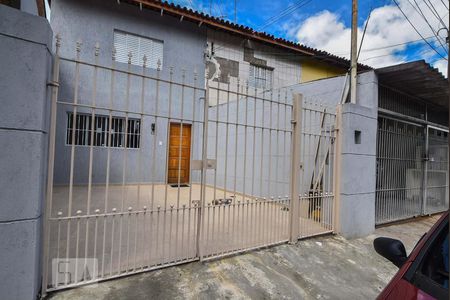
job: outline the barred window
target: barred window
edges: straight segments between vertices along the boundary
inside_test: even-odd
[[[141,66],[143,65],[143,57],[146,56],[147,60],[147,67],[150,68],[157,69],[158,59],[160,62],[162,68],[163,60],[163,42],[158,40],[139,36],[124,32],[115,30],[114,33],[114,47],[116,51],[116,61],[124,63],[128,63],[128,54],[132,52],[131,64]]]
[[[273,69],[271,68],[261,66],[251,65],[250,64],[249,85],[250,85],[257,88],[266,89],[271,89],[272,87]]]
[[[95,115],[94,124],[92,124],[92,115],[89,114],[77,113],[74,123],[74,115],[72,112],[68,112],[67,117],[67,122],[66,143],[69,145],[90,146],[91,144],[91,134],[93,134],[93,146],[106,147],[109,145],[109,138],[111,138],[110,146],[120,148],[125,146],[125,135],[126,137],[126,148],[140,148],[140,119],[128,118],[128,126],[125,126],[126,122],[126,119],[122,117],[111,117],[111,132],[109,132],[110,127],[109,125],[110,117],[103,115]],[[124,133],[126,129],[127,134]]]

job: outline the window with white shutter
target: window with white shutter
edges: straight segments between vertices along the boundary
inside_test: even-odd
[[[158,40],[143,37],[116,30],[114,32],[114,47],[116,51],[116,61],[124,63],[128,63],[128,55],[131,51],[132,55],[131,64],[141,66],[143,65],[143,60],[144,54],[147,58],[147,67],[156,69],[158,64],[159,59],[162,68],[163,60],[163,42]]]

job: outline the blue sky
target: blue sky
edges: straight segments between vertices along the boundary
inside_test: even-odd
[[[447,61],[441,57],[446,57],[445,30],[440,31],[440,41],[435,36],[435,32],[444,26],[448,27],[448,0],[396,0],[400,7],[421,34],[436,51],[430,48],[408,22],[400,10],[392,0],[372,0],[364,1],[360,0],[358,21],[360,38],[368,17],[371,12],[359,62],[376,67],[384,66],[413,60],[424,59],[445,73]],[[247,0],[237,0],[237,22],[255,29],[260,30],[297,42],[342,56],[348,57],[350,42],[351,0],[340,1],[336,0],[288,0],[284,1],[262,0],[257,1]],[[212,2],[211,11],[212,15],[234,21],[234,1],[218,0],[175,0],[174,3],[208,13]],[[445,21],[441,24],[436,15]]]

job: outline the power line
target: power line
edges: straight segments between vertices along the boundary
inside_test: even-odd
[[[432,13],[442,25],[446,28],[447,28],[445,24],[441,18],[440,18],[439,14],[436,10],[434,6],[431,2],[431,1],[424,0],[423,2],[425,3],[425,4],[429,9]],[[429,3],[430,5],[427,4]],[[430,6],[431,4],[431,8]]]
[[[396,47],[415,43],[421,42],[424,40],[420,39],[409,41],[406,42],[379,47],[364,49],[361,46],[360,51],[364,53],[382,50]],[[268,51],[262,50],[256,50],[260,53],[268,54],[276,56],[283,56],[290,57],[294,56],[298,57],[298,54],[295,53],[285,52]],[[339,53],[334,53],[334,55],[339,56],[344,56],[349,54],[349,52],[341,52]],[[326,55],[315,55],[313,56],[307,56],[310,57],[330,57]],[[431,39],[436,39],[436,37],[434,36],[429,36],[429,37],[424,38],[428,40]],[[222,46],[219,48],[223,48],[226,46]]]
[[[445,52],[446,50],[445,46],[442,43],[440,39],[432,25],[429,23],[422,10],[418,4],[416,0],[413,0],[416,5],[415,7],[409,0],[408,1],[408,2],[423,19],[431,30],[433,34],[437,37],[437,40]]]
[[[219,15],[220,13],[219,18],[223,19],[227,16],[223,13],[221,5],[222,5],[222,4],[221,0],[218,0],[216,4],[216,11],[218,10]]]
[[[267,19],[265,24],[264,24],[258,28],[258,32],[270,25],[277,22],[278,21],[282,18],[290,14],[296,10],[312,2],[312,0],[301,0],[296,3],[291,5],[276,15],[273,16]],[[216,51],[225,47],[226,46],[219,46],[214,49]]]
[[[258,32],[269,26],[277,22],[282,18],[290,14],[296,10],[309,4],[313,0],[302,0],[288,7],[284,10],[268,19],[265,24],[264,24],[258,28]]]
[[[371,7],[369,14],[367,18],[366,23],[364,27],[362,38],[360,44],[359,50],[358,51],[356,61],[358,61],[359,57],[362,47],[364,40],[364,39],[368,25],[372,11],[373,11],[373,7]]]
[[[374,56],[366,58],[361,61],[364,61],[371,60],[371,59],[383,57],[392,55],[392,53],[388,54],[386,54]],[[429,49],[421,53],[421,55],[429,53],[434,51],[432,50],[434,49]],[[446,60],[445,56],[444,58],[438,58],[438,60],[444,60],[442,59]],[[433,61],[432,59],[431,62]],[[415,56],[417,56],[416,54]]]
[[[296,3],[292,4],[286,8],[275,15],[274,15],[265,20],[266,23],[271,21],[278,17],[281,14],[289,10],[290,10],[299,4],[301,4],[302,0]],[[264,24],[262,25],[261,26],[261,27],[265,25]]]
[[[446,59],[443,55],[434,48],[422,35],[417,29],[404,12],[401,8],[397,1],[398,0],[393,0],[393,1],[401,12],[408,22],[413,28],[416,32],[428,46],[432,49],[440,56],[445,59]]]
[[[371,48],[363,50],[360,51],[364,52],[369,52],[373,51],[382,50],[395,47],[406,45],[423,41],[422,39],[416,39],[418,40],[414,40],[401,43],[395,44],[390,45],[381,47]],[[424,39],[434,39],[437,37],[433,36],[429,36]],[[342,53],[344,54],[340,54],[340,55],[344,55],[349,53]]]

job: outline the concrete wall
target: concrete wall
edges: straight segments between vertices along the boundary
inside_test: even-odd
[[[376,145],[377,123],[378,91],[378,81],[374,72],[366,72],[358,76],[357,99],[357,104],[343,104],[341,108],[342,120],[339,133],[341,145],[341,169],[339,173],[339,182],[337,204],[337,213],[338,221],[336,231],[346,237],[351,238],[367,235],[375,230],[375,194],[376,172]],[[337,105],[341,98],[345,77],[337,77],[309,82],[295,86],[293,90],[304,95],[304,99],[309,102],[316,102],[333,107]],[[355,130],[360,132],[360,144],[355,143]]]
[[[52,32],[47,20],[0,4],[0,158],[0,208],[0,294],[3,299],[36,299],[40,286],[41,270],[40,266],[41,254],[42,222],[41,218],[45,194],[48,138],[49,102],[46,84],[49,80],[51,64],[51,48]]]
[[[182,82],[182,69],[186,70],[185,83],[194,85],[194,71],[198,73],[197,87],[204,88],[204,50],[206,43],[205,29],[189,22],[182,22],[178,19],[147,10],[140,11],[138,7],[123,3],[119,4],[114,1],[78,1],[58,0],[52,2],[51,25],[55,33],[60,34],[62,39],[61,56],[72,58],[76,55],[76,40],[82,40],[81,60],[90,62],[94,61],[94,47],[98,41],[100,48],[99,63],[110,67],[112,63],[111,55],[113,48],[113,33],[115,29],[163,41],[164,45],[161,78],[169,80],[169,67],[173,67],[173,81]],[[169,116],[169,84],[160,83],[158,103],[159,107],[156,113],[156,80],[146,80],[146,88],[143,107],[141,107],[141,94],[142,78],[132,75],[130,81],[128,110],[139,114],[129,114],[129,118],[141,118],[140,112],[147,116],[142,117],[141,140],[141,149],[129,149],[126,154],[127,160],[126,182],[165,182],[165,162],[167,146],[167,118],[155,118],[149,115]],[[67,112],[74,108],[66,105],[58,108],[55,172],[55,184],[65,184],[69,183],[69,175],[71,146],[66,145],[66,134]],[[193,119],[195,101],[195,120],[202,120],[203,102],[200,98],[205,93],[198,89],[194,101],[192,88],[185,88],[183,92],[180,86],[172,86],[172,105],[170,118],[181,117],[181,102],[184,98],[183,118]],[[63,62],[61,66],[61,84],[59,98],[64,101],[72,102],[74,97],[75,67],[73,63]],[[88,180],[89,147],[76,146],[75,154],[74,184],[86,184]],[[93,67],[81,66],[78,103],[93,104]],[[111,72],[107,70],[100,70],[98,76],[96,106],[110,107],[110,84]],[[126,110],[127,75],[116,72],[114,93],[112,108],[118,110]],[[96,147],[94,151],[93,183],[105,183],[107,148]],[[111,150],[110,183],[122,183],[124,148]],[[201,125],[197,124],[193,141],[194,159],[201,159]],[[157,142],[155,162],[152,159],[154,138]],[[127,70],[127,64],[116,63],[116,69]],[[146,69],[146,75],[156,76],[156,69]],[[133,72],[142,73],[142,67],[130,66]],[[109,111],[96,109],[97,114],[109,115]],[[156,131],[154,136],[150,129],[152,123],[156,123]],[[124,117],[125,113],[113,112],[113,116]],[[77,112],[91,113],[90,109],[81,109]],[[156,175],[152,176],[153,164],[156,164]],[[199,172],[194,172],[194,181],[199,179]],[[138,173],[139,163],[142,167],[143,175]]]

